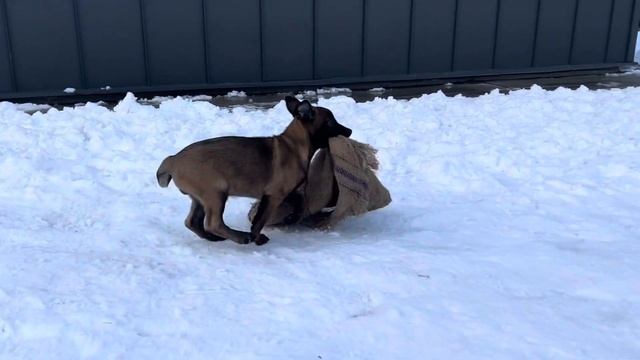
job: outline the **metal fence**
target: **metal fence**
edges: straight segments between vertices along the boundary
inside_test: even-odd
[[[600,68],[632,62],[640,12],[640,0],[0,0],[0,98],[13,99],[37,96],[62,95],[65,88],[77,88],[76,94],[96,94],[125,91],[158,91],[196,89],[206,92],[267,87],[296,87],[385,82]]]

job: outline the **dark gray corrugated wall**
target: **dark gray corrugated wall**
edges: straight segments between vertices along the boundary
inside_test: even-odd
[[[632,62],[640,14],[640,0],[179,0],[0,0],[0,98],[11,99],[62,94],[63,88],[74,87],[81,94],[116,92],[126,90],[138,91],[199,89],[205,91],[261,87],[334,85],[383,81],[398,81],[598,68]]]

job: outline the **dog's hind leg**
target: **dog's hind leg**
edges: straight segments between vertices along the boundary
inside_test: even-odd
[[[203,203],[205,207],[204,229],[208,232],[224,238],[232,240],[237,243],[242,244],[247,244],[251,242],[251,237],[249,233],[236,230],[230,228],[223,222],[223,214],[227,198],[226,194],[220,193],[213,196],[208,196]]]
[[[210,241],[220,241],[225,240],[224,238],[207,232],[204,228],[204,224],[205,214],[203,206],[196,200],[191,196],[192,202],[190,211],[185,220],[185,226],[200,237]]]

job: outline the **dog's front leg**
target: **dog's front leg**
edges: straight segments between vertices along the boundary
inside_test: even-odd
[[[255,242],[258,245],[263,245],[269,241],[269,238],[261,233],[261,231],[266,223],[273,213],[282,202],[282,197],[277,197],[270,195],[263,195],[252,223],[251,230],[251,240]]]

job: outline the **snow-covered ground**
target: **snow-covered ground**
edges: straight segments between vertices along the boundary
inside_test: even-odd
[[[340,121],[354,130],[353,138],[377,146],[381,163],[380,177],[395,200],[389,207],[345,222],[327,232],[299,228],[266,231],[272,241],[263,247],[208,242],[198,239],[182,225],[190,203],[174,186],[159,189],[154,174],[160,161],[193,141],[220,135],[266,135],[280,132],[290,119],[283,102],[269,110],[225,109],[180,98],[164,101],[159,108],[139,104],[130,95],[112,111],[94,104],[28,115],[11,103],[0,104],[0,359],[54,359],[89,358],[306,359],[639,359],[640,351],[640,88],[600,91],[533,88],[504,95],[495,92],[478,98],[449,98],[437,93],[408,101],[385,99],[357,104],[345,95],[321,100]],[[247,229],[248,199],[231,202],[225,216],[232,226]]]

